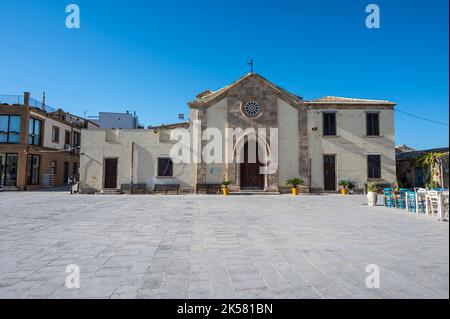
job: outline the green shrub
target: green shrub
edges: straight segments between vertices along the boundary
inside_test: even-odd
[[[303,185],[304,182],[301,179],[297,178],[291,178],[286,181],[286,185],[293,186],[291,187],[296,188],[300,185]]]
[[[226,188],[231,184],[231,182],[227,180],[223,180],[222,185],[225,189]]]
[[[339,182],[339,186],[340,186],[345,189],[349,189],[350,188],[350,184],[352,184],[347,180],[342,180]]]
[[[368,192],[377,192],[378,190],[376,183],[372,182],[369,182],[368,185],[367,190],[368,188]]]

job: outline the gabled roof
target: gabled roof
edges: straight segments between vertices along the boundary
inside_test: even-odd
[[[394,102],[386,100],[376,100],[370,99],[352,98],[344,97],[330,96],[323,97],[311,100],[305,101],[305,104],[310,105],[317,105],[336,104],[340,104],[349,105],[353,104],[362,105],[389,105],[393,106],[396,105]]]
[[[284,89],[276,85],[258,74],[254,73],[249,73],[244,76],[236,81],[216,91],[210,91],[208,90],[201,93],[197,96],[196,100],[187,103],[190,107],[209,106],[215,103],[225,97],[229,91],[241,84],[253,78],[257,78],[270,87],[280,98],[284,100],[288,103],[292,105],[298,105],[302,103],[302,99],[301,97],[291,93]]]

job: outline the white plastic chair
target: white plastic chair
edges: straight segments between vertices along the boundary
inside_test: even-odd
[[[439,219],[443,217],[438,215],[442,215],[440,207],[441,205],[440,201],[441,201],[440,195],[438,191],[428,191],[426,196],[427,206],[427,215],[430,214],[434,216],[435,212]]]
[[[414,188],[415,194],[416,206],[416,213],[419,214],[422,207],[422,212],[424,212],[423,210],[425,207],[425,213],[429,212],[428,211],[428,202],[426,197],[427,193],[427,190],[424,188]]]

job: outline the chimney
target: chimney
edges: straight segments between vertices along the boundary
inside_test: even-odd
[[[29,106],[30,100],[30,92],[24,92],[24,106]]]
[[[41,104],[42,111],[46,112],[45,111],[45,105],[46,99],[45,92],[43,92],[42,99],[42,106]]]
[[[196,96],[196,99],[199,100],[204,97],[211,94],[212,93],[214,93],[210,90],[205,90],[207,91],[204,91],[200,93]]]

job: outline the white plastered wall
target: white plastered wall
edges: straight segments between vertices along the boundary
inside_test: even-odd
[[[367,182],[367,155],[381,155],[381,179],[376,182],[383,183],[394,183],[396,174],[394,128],[394,119],[393,110],[379,110],[367,108],[363,110],[354,109],[336,110],[336,116],[337,136],[328,137],[323,135],[322,112],[324,111],[315,109],[308,111],[308,119],[309,155],[311,159],[311,176],[313,189],[324,189],[323,162],[323,155],[336,155],[336,184],[343,179],[347,179],[356,183],[356,189],[362,189]],[[379,112],[380,116],[380,137],[366,137],[366,112]],[[317,130],[313,131],[314,126]]]
[[[278,148],[278,154],[279,186],[285,185],[287,179],[299,176],[299,130],[298,109],[290,105],[278,97],[278,132],[279,136],[278,141],[279,145]]]
[[[104,174],[104,167],[103,163],[105,158],[118,158],[118,188],[124,184],[131,185],[132,147],[134,141],[133,184],[146,184],[148,189],[153,189],[154,184],[180,184],[181,188],[190,189],[194,188],[196,176],[196,169],[194,164],[173,164],[173,178],[157,178],[157,163],[159,157],[170,157],[170,151],[175,142],[160,142],[159,133],[152,130],[106,130],[98,129],[94,130],[83,130],[81,137],[81,142],[80,177],[84,191],[98,191],[103,188]]]

